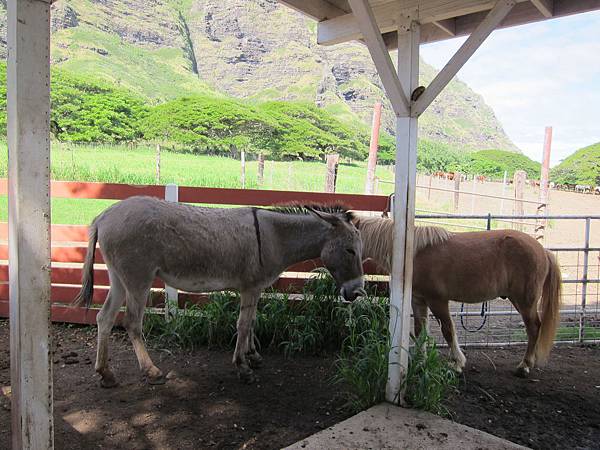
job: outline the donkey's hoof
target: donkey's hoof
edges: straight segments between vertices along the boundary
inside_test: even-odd
[[[530,374],[530,370],[528,367],[524,366],[521,366],[516,369],[515,374],[517,377],[524,378],[528,378]]]
[[[111,376],[103,376],[100,381],[100,386],[103,388],[114,388],[118,386],[119,384],[113,375],[109,375]]]
[[[252,370],[248,368],[249,369],[240,369],[238,372],[238,376],[241,381],[246,384],[253,384],[257,379],[256,375],[254,374]]]
[[[260,368],[263,364],[263,359],[261,355],[257,353],[247,354],[247,359],[250,367],[253,369]]]

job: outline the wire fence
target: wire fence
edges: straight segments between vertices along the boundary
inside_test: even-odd
[[[572,215],[555,215],[542,217],[546,222],[556,224],[562,221],[574,222],[581,226],[580,243],[565,245],[549,245],[545,247],[555,254],[559,262],[563,279],[562,305],[560,323],[555,339],[556,343],[600,343],[600,246],[591,246],[594,236],[592,231],[600,231],[599,223],[600,216]],[[451,313],[456,324],[459,341],[463,346],[504,346],[527,343],[527,335],[520,315],[508,300],[495,299],[483,304],[465,304],[451,301]],[[540,220],[539,215],[471,215],[427,214],[419,213],[416,217],[417,222],[423,224],[439,224],[454,229],[497,229],[514,227],[521,223],[530,224]],[[440,345],[446,345],[436,320],[430,316],[430,330]]]

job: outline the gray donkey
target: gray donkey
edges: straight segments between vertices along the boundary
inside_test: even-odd
[[[352,214],[340,206],[299,205],[270,209],[248,208],[216,209],[168,202],[151,197],[137,196],[118,202],[97,216],[90,226],[89,243],[84,268],[82,288],[74,303],[90,306],[93,294],[93,265],[95,249],[98,241],[109,273],[110,289],[103,307],[97,316],[98,340],[96,371],[100,374],[102,387],[114,387],[118,384],[108,364],[108,340],[119,310],[125,300],[127,307],[124,322],[142,371],[151,385],[164,383],[163,373],[153,363],[144,345],[141,334],[144,309],[153,280],[157,276],[173,287],[190,292],[204,292],[224,290],[239,290],[241,294],[240,312],[237,324],[237,339],[233,360],[242,381],[253,382],[254,376],[251,367],[257,367],[262,359],[256,349],[253,335],[257,304],[263,290],[274,283],[286,268],[298,262],[319,257],[334,278],[344,298],[351,301],[364,293],[362,262],[362,245],[359,232],[352,223]]]

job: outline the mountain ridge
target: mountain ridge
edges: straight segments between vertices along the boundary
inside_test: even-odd
[[[328,110],[347,123],[359,121],[366,128],[370,122],[373,102],[384,99],[383,129],[394,134],[394,117],[366,48],[357,42],[330,47],[316,45],[316,23],[272,0],[150,0],[62,0],[52,5],[52,63],[75,73],[97,76],[138,93],[154,104],[183,95],[204,94],[231,96],[255,101],[278,100],[308,101]],[[420,136],[450,144],[467,151],[495,148],[518,151],[504,132],[493,112],[480,96],[459,80],[454,80],[420,119]],[[432,67],[422,62],[420,76],[422,85],[428,83],[436,73]],[[6,33],[5,10],[0,18],[0,35]],[[0,42],[0,56],[6,53],[5,40]]]

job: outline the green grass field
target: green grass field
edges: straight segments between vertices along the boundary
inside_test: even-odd
[[[51,157],[52,180],[118,183],[147,185],[175,183],[182,186],[241,188],[241,161],[230,158],[175,152],[165,149],[161,150],[161,177],[156,183],[156,148],[150,145],[141,145],[133,148],[123,145],[77,145],[53,142]],[[270,161],[266,160],[263,183],[259,185],[257,175],[258,165],[256,161],[248,161],[246,165],[246,188],[307,191],[324,191],[326,168],[324,162],[292,161]],[[114,202],[103,200],[54,198],[52,205],[52,222],[58,224],[87,224],[100,212]],[[366,162],[341,163],[338,170],[337,193],[363,193],[366,179]],[[0,143],[0,178],[7,177],[7,143]],[[0,221],[7,221],[7,198],[0,196]],[[393,180],[393,173],[384,167],[378,167],[377,176],[384,180]],[[392,192],[393,185],[381,183],[378,192],[386,195]]]

